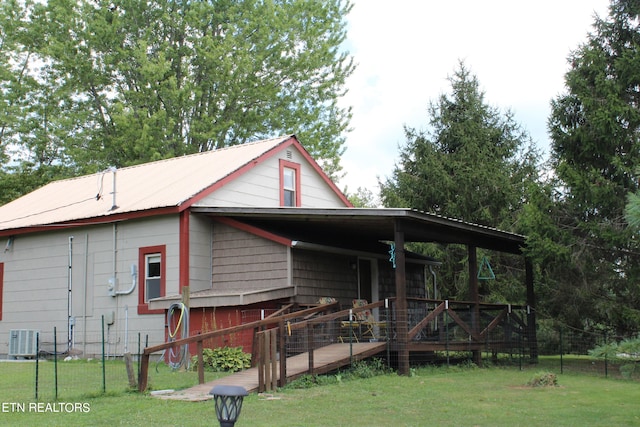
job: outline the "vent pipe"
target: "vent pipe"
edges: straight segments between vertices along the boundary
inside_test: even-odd
[[[113,183],[112,192],[112,206],[110,210],[112,211],[118,208],[117,204],[116,203],[116,174],[117,170],[116,167],[112,167],[109,169],[112,173],[112,178],[113,176],[112,185]]]

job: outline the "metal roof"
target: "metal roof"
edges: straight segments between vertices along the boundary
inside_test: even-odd
[[[447,244],[463,244],[508,253],[521,254],[525,243],[525,236],[500,230],[494,228],[409,209],[384,208],[255,208],[233,207],[193,207],[192,212],[206,215],[231,218],[291,239],[362,250],[373,247],[380,242],[394,242],[396,229],[404,232],[406,242],[433,242]]]
[[[0,231],[42,226],[52,224],[58,224],[92,218],[108,217],[114,215],[171,207],[177,208],[246,165],[251,163],[279,145],[296,138],[293,134],[241,145],[148,163],[100,173],[52,182],[28,194],[0,207]]]

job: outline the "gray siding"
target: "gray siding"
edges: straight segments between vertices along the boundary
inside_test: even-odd
[[[212,277],[213,289],[222,291],[245,292],[289,285],[288,253],[289,248],[281,244],[223,224],[216,223],[214,227],[213,244],[213,272]]]
[[[196,215],[191,215],[190,220],[190,261],[190,282],[189,284],[191,292],[209,289],[211,288],[212,268],[212,241],[213,225],[211,221],[208,217]]]
[[[139,282],[131,294],[114,297],[109,295],[109,279],[114,276],[114,258],[117,289],[122,291],[130,289],[132,284],[131,265],[135,265],[139,273],[138,248],[145,246],[166,245],[167,264],[166,269],[167,294],[178,293],[178,216],[162,217],[83,227],[17,236],[9,250],[0,254],[0,262],[4,262],[3,316],[0,322],[0,354],[8,353],[9,331],[13,329],[39,329],[45,339],[52,342],[53,328],[57,329],[58,339],[66,343],[67,329],[69,276],[71,277],[72,315],[75,319],[74,336],[75,348],[84,351],[86,356],[100,353],[101,319],[113,317],[114,322],[106,328],[109,353],[122,354],[127,334],[130,350],[139,332],[148,337],[150,345],[164,342],[164,315],[137,315]],[[69,239],[73,237],[71,251],[71,269],[69,269]]]

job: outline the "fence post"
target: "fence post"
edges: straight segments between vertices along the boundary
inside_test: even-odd
[[[350,355],[350,365],[354,364],[353,363],[353,340],[354,336],[353,323],[353,310],[349,308],[349,335]]]
[[[560,344],[559,342],[560,348],[560,373],[563,374],[563,329],[561,326],[559,332],[559,336]]]
[[[524,349],[523,342],[523,334],[525,333],[524,329],[521,329],[521,333],[519,335],[519,361],[519,370],[522,371],[522,366]]]
[[[307,342],[308,352],[309,374],[314,376],[314,346],[313,327],[310,321],[307,324]]]
[[[102,387],[103,393],[106,393],[106,381],[105,360],[105,341],[104,320],[104,315],[101,316],[102,342]]]
[[[286,373],[286,361],[287,357],[286,350],[286,340],[285,323],[283,318],[279,323],[279,355],[279,363],[280,381],[279,386],[283,387],[287,384]]]
[[[391,323],[391,319],[389,309],[389,299],[385,297],[385,305],[386,325],[387,323],[386,330],[386,339],[387,343],[386,348],[387,363],[387,367],[389,368],[391,367],[390,352],[390,343],[391,327],[392,327]]]
[[[449,344],[449,321],[448,317],[449,301],[445,299],[444,323],[445,321],[445,349],[446,353],[447,367],[451,366],[450,365]]]
[[[140,364],[141,356],[141,334],[139,331],[138,336],[138,350],[137,354],[138,376],[138,384],[139,382],[141,367],[141,362]]]
[[[39,399],[38,398],[38,383],[39,377],[38,379],[39,371],[39,344],[40,346],[39,332],[36,332],[36,354],[35,375],[35,400]]]
[[[57,330],[55,326],[54,327],[54,390],[55,400],[58,400],[58,387],[57,368]]]
[[[608,352],[605,352],[605,361],[604,359],[605,365],[605,378],[608,378]],[[604,332],[604,341],[605,347],[608,343],[607,333],[605,330]]]
[[[266,391],[265,382],[265,378],[264,363],[265,365],[264,356],[264,341],[265,339],[264,334],[261,330],[256,333],[257,337],[257,351],[258,383],[258,392],[260,393]]]
[[[198,377],[199,384],[204,384],[205,380],[204,372],[204,368],[203,345],[203,340],[199,340],[198,342],[197,340],[197,349]]]

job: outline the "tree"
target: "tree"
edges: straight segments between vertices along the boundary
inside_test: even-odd
[[[405,127],[406,145],[401,149],[400,162],[396,165],[391,178],[380,184],[383,204],[388,207],[407,207],[471,222],[517,232],[518,216],[526,199],[526,191],[529,185],[537,180],[537,155],[530,137],[514,120],[511,112],[503,113],[487,105],[477,79],[461,62],[459,67],[450,78],[451,94],[444,94],[429,104],[429,132]],[[452,247],[445,249],[431,246],[429,254],[443,260],[443,266],[453,266],[452,270],[444,271],[442,283],[450,286],[449,296],[465,294],[469,275],[459,260],[466,258],[466,249]],[[509,287],[512,282],[507,275],[502,276],[503,283],[492,284],[493,298],[512,303]],[[495,259],[502,263],[505,271],[513,271],[513,261],[495,253]],[[516,287],[522,290],[521,282]]]
[[[348,128],[351,112],[336,105],[344,90],[345,81],[355,67],[350,56],[339,48],[346,35],[344,18],[351,8],[349,1],[291,0],[221,0],[202,2],[158,0],[152,2],[124,1],[50,0],[44,4],[40,2],[9,0],[0,7],[1,40],[0,81],[2,104],[0,115],[0,146],[13,146],[37,168],[63,164],[65,174],[85,173],[111,166],[123,166],[219,148],[281,134],[295,133],[330,175],[336,176],[341,170],[339,159],[344,150],[344,131]]]
[[[559,182],[556,212],[559,229],[554,231],[569,249],[565,264],[550,260],[545,267],[548,275],[554,277],[572,298],[556,305],[566,307],[556,314],[574,326],[609,325],[622,335],[636,332],[640,323],[640,250],[634,231],[629,228],[624,216],[626,195],[638,190],[638,182],[634,173],[640,162],[640,146],[638,136],[640,127],[640,33],[638,23],[640,4],[637,0],[612,0],[607,19],[596,17],[592,32],[585,43],[572,53],[569,59],[571,67],[565,76],[566,93],[553,100],[549,126],[552,143],[552,163]]]
[[[351,194],[345,189],[345,194],[347,194],[349,200],[353,205],[354,207],[363,208],[376,208],[379,204],[374,193],[370,190],[366,188],[362,187],[358,187],[355,193]]]

